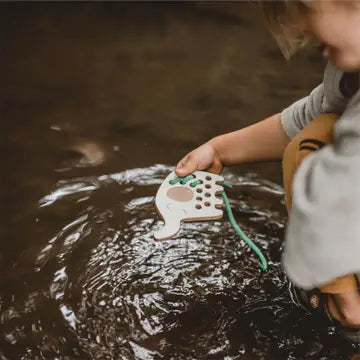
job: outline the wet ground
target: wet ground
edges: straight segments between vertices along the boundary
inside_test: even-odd
[[[286,214],[283,202],[280,165],[276,163],[245,165],[226,170],[225,178],[235,186],[229,194],[237,221],[264,251],[269,260],[269,272],[262,273],[254,256],[235,234],[227,220],[187,224],[174,240],[155,243],[151,233],[162,225],[153,207],[153,195],[173,165],[187,152],[215,135],[245,126],[279,110],[305,94],[321,80],[323,64],[316,54],[305,52],[289,63],[285,62],[266,30],[257,5],[245,3],[110,3],[13,3],[0,5],[1,204],[0,280],[0,360],[41,359],[206,359],[327,360],[344,358],[336,337],[291,303],[286,280],[281,270],[280,257]]]

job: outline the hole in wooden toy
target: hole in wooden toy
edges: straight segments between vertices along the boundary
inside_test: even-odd
[[[208,190],[209,188],[210,190],[211,186],[210,184],[206,184],[205,186]]]
[[[210,202],[205,202],[204,205],[208,207],[211,205]]]
[[[196,204],[195,208],[196,206],[196,209],[200,209],[203,207],[199,204]]]
[[[196,200],[201,201],[203,200],[202,197],[196,197]]]
[[[209,181],[212,179],[211,176],[206,176],[206,178],[205,179]]]
[[[206,192],[205,195],[206,197],[210,197],[212,195],[210,193]]]
[[[196,191],[199,193],[202,193],[203,190],[200,188],[199,187]]]

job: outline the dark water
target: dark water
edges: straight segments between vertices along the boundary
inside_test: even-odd
[[[234,232],[226,219],[216,222],[188,223],[174,240],[154,243],[152,232],[162,225],[154,209],[153,196],[174,163],[188,151],[215,135],[245,126],[281,109],[295,99],[302,96],[320,80],[323,65],[316,55],[306,51],[287,65],[264,28],[257,6],[245,3],[14,3],[0,5],[1,139],[1,205],[0,360],[57,359],[206,359],[327,360],[344,358],[336,336],[292,304],[280,263],[283,234],[286,219],[281,182],[281,172],[279,163],[249,165],[227,170],[224,177],[235,186],[229,194],[236,219],[250,237],[260,245],[269,259],[269,272],[262,273],[254,256]]]

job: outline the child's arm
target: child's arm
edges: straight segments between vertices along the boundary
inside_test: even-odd
[[[243,163],[267,160],[280,159],[286,146],[293,137],[320,114],[333,112],[338,113],[343,112],[345,106],[344,97],[340,90],[340,82],[343,72],[337,69],[333,64],[329,62],[325,71],[324,82],[317,87],[306,97],[301,99],[282,111],[281,115],[277,114],[246,128],[214,138],[185,156],[177,165],[176,172],[178,176],[185,176],[196,170],[206,170],[219,173],[226,166]]]
[[[214,138],[210,142],[214,147],[221,158],[225,166],[229,166],[244,163],[268,160],[277,160],[282,158],[282,155],[290,139],[285,132],[282,127],[280,119],[280,114],[276,114],[260,122],[242,129]]]
[[[217,173],[221,172],[224,166],[229,166],[242,163],[259,161],[276,159],[280,159],[286,146],[290,140],[282,127],[280,119],[280,114],[276,114],[260,122],[240,130],[216,137],[188,154],[179,162],[176,168],[177,175],[181,176],[185,176],[196,170],[206,170]]]

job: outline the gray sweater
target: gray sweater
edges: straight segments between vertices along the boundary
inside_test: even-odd
[[[327,283],[338,277],[360,271],[360,106],[359,73],[344,73],[329,62],[326,68],[323,83],[313,90],[309,96],[298,101],[283,111],[281,115],[282,126],[289,136],[293,137],[310,122],[322,113],[336,113],[341,115],[334,128],[334,144],[325,146],[320,150],[308,156],[299,167],[293,183],[293,199],[285,241],[285,248],[283,256],[283,265],[290,279],[298,286],[308,289]]]

